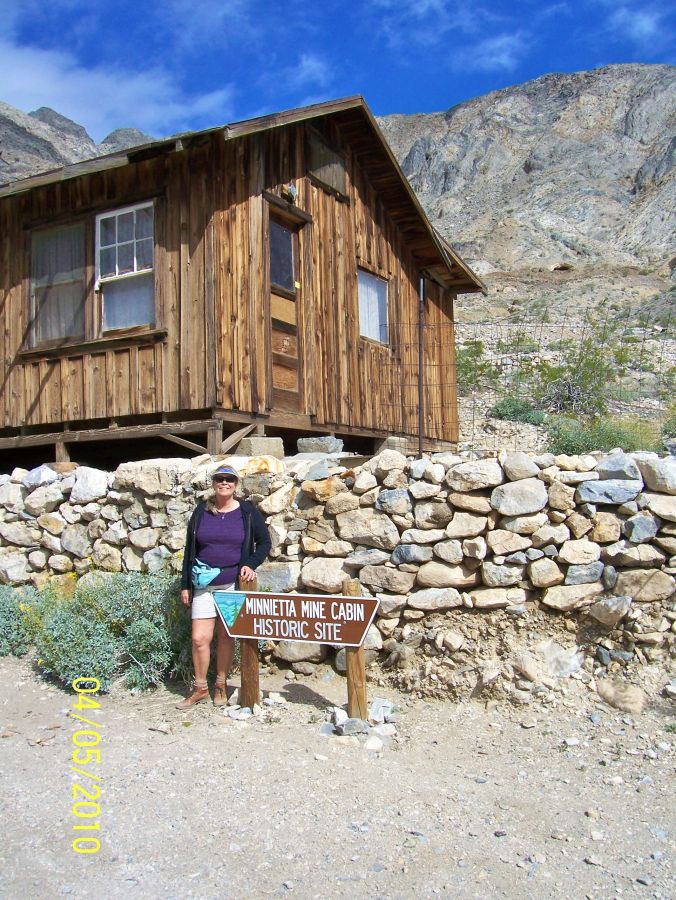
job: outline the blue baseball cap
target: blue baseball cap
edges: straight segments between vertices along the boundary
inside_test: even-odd
[[[239,480],[240,476],[238,472],[231,466],[227,465],[222,465],[215,470],[212,474],[212,480],[217,476],[224,475],[228,475],[233,476]]]

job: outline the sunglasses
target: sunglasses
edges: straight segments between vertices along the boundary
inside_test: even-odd
[[[214,483],[223,484],[221,483],[236,484],[238,480],[235,476],[227,475],[224,476],[218,475],[212,479]]]

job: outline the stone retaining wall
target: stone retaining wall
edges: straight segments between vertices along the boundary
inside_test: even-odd
[[[514,620],[529,610],[569,614],[582,611],[599,625],[602,635],[597,654],[603,662],[637,654],[640,660],[661,661],[674,646],[676,566],[676,458],[647,453],[595,454],[573,457],[505,452],[484,460],[445,452],[414,461],[390,449],[358,467],[347,470],[338,457],[304,454],[282,461],[270,457],[229,459],[243,473],[242,490],[266,515],[272,537],[272,556],[258,571],[261,590],[339,593],[346,578],[358,578],[365,592],[381,598],[380,616],[366,639],[369,650],[388,652],[392,663],[407,657],[406,647],[422,648],[433,660],[453,657],[464,643],[464,633],[454,628],[454,614],[505,610]],[[42,585],[52,576],[70,572],[180,570],[186,521],[197,499],[207,491],[215,460],[205,455],[192,460],[174,459],[122,464],[113,474],[74,464],[51,464],[0,476],[0,582]],[[315,646],[277,647],[276,655],[296,662],[321,658],[326,650]]]

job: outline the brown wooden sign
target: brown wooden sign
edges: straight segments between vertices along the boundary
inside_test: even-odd
[[[376,598],[350,596],[277,594],[273,593],[220,591],[216,589],[212,592],[218,610],[229,636],[246,639],[316,642],[351,647],[360,647],[375,616],[379,603]]]

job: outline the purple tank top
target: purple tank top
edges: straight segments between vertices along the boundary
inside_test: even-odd
[[[205,510],[196,532],[196,556],[207,565],[221,568],[221,572],[208,587],[236,582],[245,534],[241,506],[231,512],[215,514]]]

